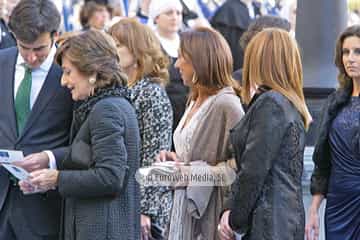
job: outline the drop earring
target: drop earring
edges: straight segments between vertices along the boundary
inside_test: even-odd
[[[198,78],[195,72],[194,71],[192,78],[192,83],[195,84],[197,83],[198,79]]]
[[[95,91],[95,86],[94,86],[96,82],[96,78],[97,77],[93,76],[88,79],[90,80],[88,80],[91,85],[89,96],[93,96]]]

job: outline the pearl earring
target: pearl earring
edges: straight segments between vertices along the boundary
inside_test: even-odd
[[[94,85],[96,81],[96,77],[93,76],[89,78],[89,83],[92,85]]]

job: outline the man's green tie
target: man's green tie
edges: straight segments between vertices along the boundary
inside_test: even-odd
[[[25,72],[24,77],[17,91],[17,93],[15,99],[15,107],[16,117],[17,121],[18,135],[20,135],[25,125],[27,119],[31,110],[30,105],[30,96],[31,92],[32,78],[31,69],[26,66],[24,66],[25,68]]]

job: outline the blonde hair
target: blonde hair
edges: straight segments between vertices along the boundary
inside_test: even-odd
[[[145,76],[151,77],[153,81],[157,82],[162,85],[164,85],[168,82],[169,76],[168,70],[169,60],[162,50],[160,42],[152,30],[147,26],[132,18],[123,18],[109,29],[109,33],[119,44],[127,47],[136,60],[137,66],[135,79],[129,79],[128,84],[130,87],[134,85]]]
[[[251,90],[257,85],[265,85],[285,96],[295,107],[301,115],[306,129],[308,129],[311,120],[311,116],[306,105],[302,88],[303,86],[302,69],[301,58],[296,41],[284,30],[274,28],[270,28],[264,30],[257,34],[250,42],[246,49],[245,54],[243,73],[243,82],[244,84],[242,94],[244,102],[248,104],[251,99]]]

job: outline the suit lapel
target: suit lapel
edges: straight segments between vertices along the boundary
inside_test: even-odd
[[[11,139],[16,139],[17,135],[16,117],[15,113],[14,100],[14,78],[15,70],[17,55],[17,51],[14,47],[14,51],[9,52],[9,56],[8,61],[5,61],[2,66],[3,71],[2,72],[1,94],[1,98],[3,102],[2,111],[7,111],[9,130],[7,134],[11,135]]]
[[[58,66],[54,64],[53,64],[50,69],[48,73],[44,83],[36,100],[33,107],[29,117],[23,130],[21,135],[19,136],[18,141],[20,141],[24,135],[28,132],[31,127],[50,101],[60,87],[60,83],[61,71],[60,71]]]

